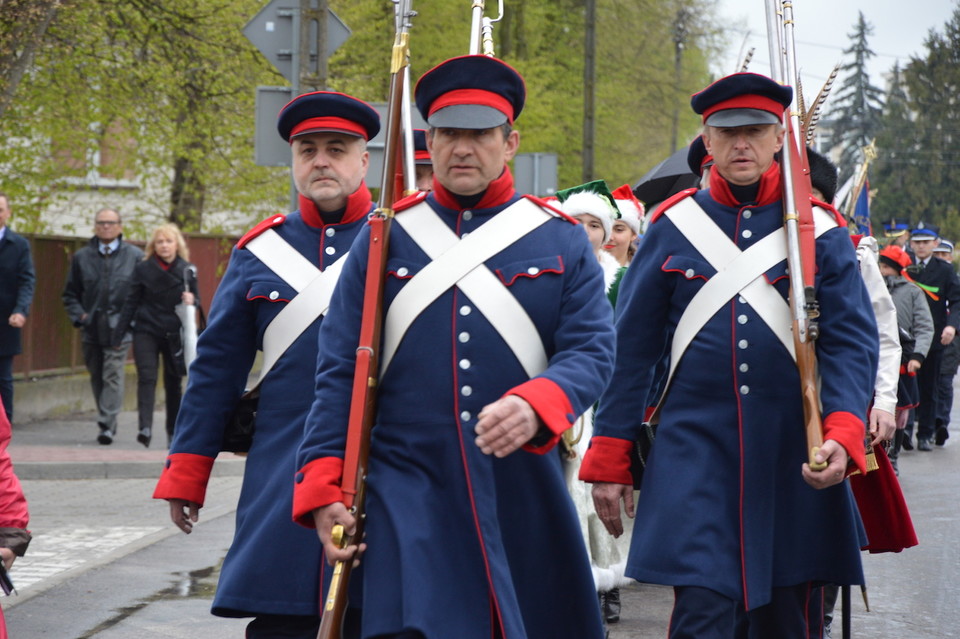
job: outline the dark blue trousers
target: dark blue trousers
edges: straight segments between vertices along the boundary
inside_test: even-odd
[[[812,589],[808,583],[790,587],[774,588],[772,603],[749,611],[745,610],[742,602],[731,599],[715,591],[706,588],[690,586],[674,588],[675,602],[669,630],[669,639],[789,639],[807,639],[809,631],[807,606]]]

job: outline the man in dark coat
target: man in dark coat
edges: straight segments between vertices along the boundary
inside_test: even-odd
[[[137,247],[122,241],[122,219],[115,209],[104,208],[95,215],[95,236],[73,256],[62,299],[73,326],[81,328],[83,353],[98,413],[97,424],[99,430],[97,441],[104,446],[112,443],[117,430],[117,416],[122,408],[124,393],[124,365],[132,336],[128,331],[118,348],[112,345],[112,333],[118,323],[122,307],[127,295],[135,266],[143,257],[143,252]]]
[[[946,347],[953,342],[960,324],[960,294],[960,281],[951,264],[937,258],[932,254],[940,242],[938,229],[928,224],[913,230],[910,239],[910,245],[914,254],[914,265],[907,269],[908,274],[927,292],[926,296],[934,323],[934,339],[923,365],[917,375],[920,397],[917,413],[917,450],[931,451],[934,441],[940,446],[948,439],[947,423],[938,418],[941,395],[939,391],[941,365]]]
[[[21,337],[21,330],[25,323],[33,297],[35,284],[35,273],[29,244],[25,238],[8,228],[7,223],[12,213],[8,197],[0,192],[0,394],[8,421],[13,421],[13,357],[22,352]]]
[[[861,584],[862,527],[845,475],[853,466],[865,473],[864,424],[876,374],[879,333],[843,219],[832,208],[815,207],[816,259],[815,293],[821,312],[816,346],[821,383],[824,442],[814,457],[826,467],[811,469],[804,433],[800,383],[791,328],[780,166],[773,157],[784,145],[783,112],[792,100],[792,90],[758,74],[742,73],[722,78],[693,97],[691,106],[704,118],[703,142],[715,161],[708,189],[684,192],[665,202],[651,221],[641,247],[622,282],[617,310],[617,350],[614,380],[601,398],[590,447],[581,466],[580,478],[592,482],[597,514],[613,535],[623,534],[621,508],[634,515],[631,454],[644,429],[644,414],[660,399],[657,434],[644,471],[626,574],[640,581],[674,586],[676,598],[670,626],[670,639],[799,638],[807,636],[806,602],[817,583]],[[666,384],[658,376],[667,357],[670,367]],[[667,387],[662,399],[653,393]]]

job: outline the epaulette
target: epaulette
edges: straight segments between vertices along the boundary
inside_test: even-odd
[[[547,200],[531,195],[524,195],[523,197],[540,206],[557,217],[574,224],[579,224],[579,220],[565,213],[555,206],[553,204],[556,200],[549,202]]]
[[[417,192],[401,199],[396,202],[393,207],[394,213],[397,213],[410,208],[424,200],[427,196],[429,192],[421,191],[417,191]]]
[[[650,224],[652,224],[660,218],[664,212],[674,205],[697,192],[699,190],[695,188],[690,188],[681,191],[669,197],[661,203],[651,217]]]
[[[286,215],[275,215],[260,222],[242,237],[237,244],[237,249],[242,249],[246,244],[266,230],[282,224],[285,221]]]
[[[812,205],[822,208],[834,216],[838,225],[842,228],[846,228],[848,225],[847,220],[837,210],[834,206],[816,199],[811,196],[811,201]]]

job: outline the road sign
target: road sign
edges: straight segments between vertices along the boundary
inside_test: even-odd
[[[290,145],[281,138],[277,129],[277,117],[280,111],[292,98],[292,87],[279,87],[261,86],[257,88],[255,118],[255,161],[258,166],[269,166],[278,167],[291,165],[291,156]]]
[[[294,76],[293,61],[296,51],[296,44],[299,40],[299,22],[300,4],[299,0],[273,0],[244,26],[243,33],[277,69],[292,84],[299,86],[299,79]],[[332,11],[328,10],[327,29],[327,49],[326,53],[328,57],[347,40],[352,32]],[[313,27],[310,31],[310,48],[311,64],[317,60],[317,29]]]
[[[555,195],[557,188],[558,157],[556,153],[518,153],[514,159],[514,171],[515,187],[518,193],[527,193],[537,196],[543,197]]]

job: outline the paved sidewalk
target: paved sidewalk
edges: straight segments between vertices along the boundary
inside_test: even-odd
[[[119,415],[117,435],[112,445],[99,445],[96,440],[98,431],[94,412],[22,424],[14,422],[12,440],[9,449],[17,475],[21,480],[50,479],[158,478],[167,454],[167,446],[163,412],[154,413],[155,434],[150,448],[145,448],[136,440],[137,428],[137,412],[125,411]],[[213,476],[241,476],[243,471],[245,458],[227,453],[221,455],[214,466]]]

